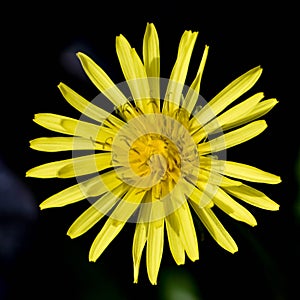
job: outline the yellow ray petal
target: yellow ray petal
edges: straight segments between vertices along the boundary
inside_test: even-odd
[[[237,99],[243,94],[247,92],[256,82],[259,78],[262,72],[262,68],[259,66],[252,69],[240,76],[228,85],[211,100],[210,100],[206,106],[197,113],[196,113],[194,117],[191,121],[192,125],[195,121],[195,123],[205,124],[221,112],[229,105]]]
[[[86,195],[82,190],[79,184],[76,184],[55,194],[43,201],[40,205],[40,209],[43,209],[56,207],[60,207],[74,203],[82,200],[86,198]]]
[[[190,202],[193,208],[199,217],[201,221],[218,244],[226,250],[232,253],[234,253],[238,251],[238,247],[233,239],[226,230],[221,223],[217,218],[210,208],[201,208],[194,203]]]
[[[143,41],[143,60],[149,83],[150,91],[150,96],[153,100],[153,110],[155,113],[159,111],[160,107],[160,56],[159,41],[157,32],[155,26],[151,23],[147,23],[146,29]]]
[[[203,54],[199,67],[196,77],[190,87],[188,91],[184,101],[182,105],[188,112],[192,112],[197,101],[199,96],[200,90],[200,86],[203,73],[207,58],[209,48],[206,44]]]
[[[97,153],[99,154],[94,154],[63,160],[53,162],[44,164],[33,168],[27,171],[26,175],[27,177],[46,178],[52,178],[56,177],[61,178],[69,178],[94,173],[103,170],[112,166],[111,161],[111,153]]]
[[[100,143],[105,144],[114,137],[115,133],[112,129],[86,122],[63,116],[55,114],[47,113],[40,113],[35,115],[33,121],[42,126],[50,130],[61,133],[71,135],[75,135],[89,139],[94,140]]]
[[[168,239],[170,250],[175,261],[178,265],[181,265],[185,263],[185,254],[183,244],[180,235],[180,231],[181,227],[180,220],[178,220],[178,215],[174,212],[166,217],[166,227]]]
[[[148,231],[147,244],[146,257],[147,271],[150,282],[154,285],[158,284],[157,283],[157,279],[161,261],[163,252],[164,240],[164,219],[149,223]]]
[[[281,182],[281,178],[278,176],[265,171],[259,169],[255,167],[240,163],[229,161],[224,161],[223,166],[224,164],[224,169],[223,174],[227,176],[240,179],[254,182],[258,182],[270,184],[277,184]]]
[[[171,73],[170,80],[173,81],[184,84],[187,74],[192,52],[199,32],[185,31],[182,36],[180,42],[178,50],[177,58]]]
[[[132,251],[134,270],[134,283],[137,283],[138,281],[139,270],[142,252],[146,243],[148,234],[149,220],[151,219],[152,209],[152,191],[150,190],[146,192],[146,193],[143,199],[142,205],[140,206],[139,211],[133,243]]]
[[[249,122],[257,119],[269,112],[278,102],[277,99],[273,98],[271,99],[265,100],[258,103],[254,109],[246,115],[242,115],[239,119],[234,120],[233,122],[229,122],[223,126],[223,130],[227,130],[235,127],[240,126]]]
[[[245,222],[251,226],[255,226],[258,224],[257,223],[253,215],[245,208],[241,205],[235,201],[225,192],[221,189],[218,189],[213,200],[216,205],[227,214],[231,217],[239,221]]]
[[[213,172],[213,174],[216,172],[231,177],[240,179],[254,182],[258,182],[270,184],[276,184],[281,182],[281,178],[278,176],[249,165],[244,164],[231,161],[220,160],[214,159],[209,157],[201,156],[200,160],[201,170],[200,179],[201,176],[209,178],[208,172]],[[203,169],[207,170],[206,173]]]
[[[177,58],[173,68],[170,76],[170,80],[167,87],[165,99],[168,100],[164,102],[163,109],[163,113],[170,115],[179,106],[182,95],[182,90],[185,83],[186,78],[191,57],[198,33],[199,32],[185,31],[182,36],[180,42],[178,50]]]
[[[117,186],[114,190],[110,192],[110,191],[105,194],[101,197],[94,203],[83,213],[76,219],[70,227],[67,233],[71,238],[75,238],[83,234],[96,224],[99,221],[110,211],[120,198],[128,189],[128,187],[125,187],[124,184]]]
[[[195,142],[199,142],[205,137],[214,132],[223,130],[225,124],[230,123],[235,123],[236,121],[241,119],[241,116],[245,117],[249,112],[251,112],[263,97],[263,93],[258,93],[237,105],[228,110],[215,119],[208,123],[193,135]]]
[[[147,23],[146,29],[143,42],[143,57],[145,69],[148,77],[154,77],[159,78],[160,76],[160,56],[159,41],[157,32],[155,27],[153,23]]]
[[[110,218],[109,218],[104,225],[100,232],[96,237],[91,246],[89,253],[89,261],[95,262],[112,241],[118,234],[122,229],[126,223],[126,221],[121,221]]]
[[[146,113],[150,113],[153,112],[152,104],[150,100],[150,90],[146,71],[144,66],[142,62],[136,52],[134,48],[132,48],[126,38],[122,34],[116,38],[116,47],[117,53],[122,70],[131,92],[137,106],[141,110]]]
[[[43,209],[54,207],[60,207],[74,203],[89,197],[93,197],[98,196],[106,192],[114,189],[114,188],[123,182],[119,179],[118,179],[114,170],[113,170],[97,176],[84,181],[80,183],[65,189],[53,195],[45,200],[40,204],[40,208]]]
[[[100,232],[95,239],[90,249],[89,258],[90,261],[96,261],[110,243],[117,235],[119,233],[130,217],[134,212],[144,196],[145,192],[141,192],[136,189],[132,188],[123,198],[104,225]],[[125,211],[121,210],[125,209]]]
[[[124,105],[127,101],[127,99],[121,91],[117,87],[105,72],[90,58],[86,55],[78,51],[77,55],[80,61],[85,72],[90,79],[99,90],[116,106]]]
[[[110,126],[112,125],[112,124],[118,128],[121,128],[124,124],[124,122],[118,118],[112,115],[108,112],[88,101],[81,96],[69,87],[63,83],[59,83],[58,87],[63,96],[72,106],[85,115],[101,123],[103,123],[108,117],[111,123],[105,122],[109,127],[114,128]]]
[[[270,210],[274,211],[279,209],[279,205],[268,197],[263,193],[259,191],[258,190],[244,184],[240,186],[231,186],[223,187],[225,191],[229,194],[254,206],[258,207],[262,209]]]
[[[189,258],[193,261],[197,260],[199,259],[198,244],[197,238],[195,230],[193,221],[187,201],[186,200],[183,204],[176,212],[178,214],[178,218],[180,221],[181,225],[180,236],[186,252]]]
[[[134,269],[134,283],[138,283],[139,268],[142,254],[144,247],[146,243],[147,237],[148,224],[146,223],[137,223],[136,225],[133,242],[132,253]]]
[[[198,150],[200,155],[203,155],[224,150],[247,141],[253,138],[258,135],[262,132],[267,128],[267,123],[263,120],[258,120],[246,125],[241,128],[235,130],[220,136],[208,142],[202,143],[198,145]]]
[[[68,151],[77,150],[95,150],[110,151],[112,147],[108,144],[103,144],[97,143],[89,139],[78,137],[45,137],[41,138],[38,138],[30,141],[30,148],[41,151],[50,152]]]

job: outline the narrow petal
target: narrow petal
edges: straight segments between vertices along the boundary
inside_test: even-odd
[[[208,142],[202,143],[198,145],[198,150],[200,155],[203,155],[224,150],[234,146],[245,142],[253,138],[258,135],[262,132],[267,128],[267,123],[263,120],[258,120],[246,125],[243,127],[230,132],[220,136]]]
[[[82,200],[86,198],[91,197],[99,196],[104,193],[112,190],[123,182],[117,178],[115,171],[111,171],[102,174],[79,183],[75,185],[65,189],[55,194],[43,201],[40,205],[40,209],[43,209],[55,207],[60,207],[74,203]]]
[[[131,216],[134,212],[142,200],[145,194],[145,191],[140,191],[136,189],[132,188],[123,198],[118,205],[104,225],[100,232],[97,236],[92,245],[90,250],[89,259],[91,261],[96,261],[110,243],[117,235],[121,230]]]
[[[262,68],[259,66],[250,70],[236,79],[227,86],[211,100],[210,100],[206,106],[197,113],[191,121],[192,123],[195,122],[195,118],[200,124],[205,124],[216,116],[221,112],[228,106],[237,99],[243,94],[247,92],[256,82],[259,78],[262,72]]]
[[[208,170],[207,172],[214,172],[213,173],[217,172],[224,175],[235,178],[249,181],[253,182],[257,182],[271,184],[277,184],[281,182],[281,178],[278,176],[249,165],[244,164],[235,162],[215,159],[209,157],[201,156],[200,162],[202,169]],[[207,174],[204,170],[201,170],[201,175],[206,176],[211,178],[210,173]]]
[[[99,90],[101,92],[116,106],[124,105],[127,101],[127,99],[121,91],[117,87],[105,72],[90,58],[86,55],[78,51],[77,55],[80,61],[85,72],[90,79]]]
[[[150,91],[150,97],[154,100],[153,106],[154,112],[158,112],[160,107],[160,56],[159,41],[157,32],[155,26],[151,23],[147,23],[146,29],[143,41],[143,60],[149,83]]]
[[[117,53],[122,70],[136,104],[143,112],[148,113],[153,112],[152,105],[150,100],[150,89],[145,68],[142,62],[136,52],[134,48],[132,48],[126,38],[122,34],[116,38],[116,47]],[[146,99],[149,99],[147,102]]]
[[[124,185],[120,185],[113,190],[108,192],[101,197],[94,203],[83,213],[78,217],[70,227],[67,233],[71,238],[75,238],[83,234],[96,224],[99,221],[110,211],[124,193],[127,191],[128,187],[126,189]]]
[[[36,114],[33,120],[35,122],[41,126],[53,131],[65,134],[78,136],[93,140],[103,144],[106,144],[108,140],[114,139],[115,132],[114,130],[86,122],[63,116],[55,114],[47,113],[40,113]]]
[[[213,200],[216,205],[228,215],[236,220],[244,222],[250,225],[251,226],[255,226],[258,224],[257,223],[253,215],[245,208],[241,205],[235,201],[225,192],[221,189],[218,189],[215,196]]]
[[[265,171],[259,169],[255,167],[240,163],[229,161],[224,161],[224,169],[223,174],[230,177],[236,178],[253,182],[257,182],[271,184],[277,184],[281,182],[281,178],[278,176]]]
[[[143,42],[143,59],[146,72],[148,77],[154,77],[159,78],[160,76],[160,57],[159,40],[157,32],[155,27],[153,23],[147,23],[146,29]]]
[[[186,252],[189,258],[193,261],[197,260],[199,259],[198,244],[197,238],[195,230],[193,221],[188,204],[186,200],[181,207],[176,211],[181,224],[181,228],[180,235]]]
[[[100,232],[96,237],[91,246],[89,254],[89,261],[95,262],[103,252],[122,229],[126,223],[126,221],[121,221],[110,218],[109,218],[104,225]]]
[[[170,75],[170,80],[173,81],[183,84],[185,83],[185,81],[187,74],[192,52],[199,32],[185,31],[182,36],[180,42],[176,61],[172,70],[171,77]]]
[[[38,138],[30,141],[30,148],[41,151],[50,152],[70,151],[77,150],[95,150],[110,151],[112,147],[107,144],[103,144],[97,143],[89,139],[78,137],[41,137],[43,138]]]
[[[33,168],[27,171],[26,175],[27,177],[46,178],[52,178],[56,177],[61,178],[69,178],[94,173],[105,169],[111,167],[111,153],[97,153],[99,154],[94,154],[63,160],[53,162],[44,164]]]
[[[181,265],[185,263],[185,253],[182,241],[180,236],[181,226],[180,220],[178,220],[178,215],[174,212],[166,217],[166,227],[168,239],[170,250],[175,261],[178,265]]]
[[[209,48],[206,44],[203,54],[199,67],[196,77],[190,87],[188,91],[184,101],[182,105],[188,112],[192,112],[197,101],[199,97],[200,90],[200,86],[203,73],[207,58]]]
[[[137,283],[138,281],[139,270],[141,258],[144,247],[146,243],[148,232],[147,234],[148,228],[148,224],[146,223],[137,223],[136,225],[133,242],[132,252],[134,269],[134,283]]]
[[[120,128],[123,126],[124,122],[116,117],[112,115],[108,112],[88,101],[81,96],[66,85],[62,83],[61,82],[58,86],[58,87],[63,96],[68,102],[69,103],[80,112],[85,115],[101,123],[103,123],[108,117],[110,121],[110,122],[118,128]],[[110,124],[106,122],[105,124]]]
[[[207,124],[194,134],[193,138],[194,138],[195,142],[199,142],[213,132],[220,131],[224,129],[224,125],[228,123],[236,123],[236,121],[241,119],[241,116],[245,117],[249,112],[251,112],[263,97],[263,93],[258,93],[237,105],[228,110]]]
[[[60,207],[74,203],[75,203],[82,200],[86,198],[86,195],[82,190],[79,184],[76,184],[55,194],[43,201],[40,205],[40,209],[43,209],[55,207]]]
[[[266,100],[259,102],[254,109],[246,115],[241,115],[241,117],[240,118],[228,123],[223,125],[223,130],[227,130],[247,123],[257,119],[261,117],[270,111],[278,102],[278,100],[274,98]]]
[[[199,217],[201,221],[218,244],[226,250],[232,253],[234,253],[238,251],[238,247],[233,239],[226,230],[221,223],[217,218],[210,208],[201,208],[193,203],[192,201],[191,204],[193,208]]]
[[[241,200],[245,201],[245,202],[262,209],[270,210],[274,211],[279,209],[279,205],[268,197],[265,194],[258,190],[244,184],[240,186],[231,186],[223,187],[225,191],[229,194],[234,196]]]
[[[182,36],[180,42],[178,50],[177,58],[173,68],[170,76],[170,80],[166,92],[165,100],[163,107],[163,113],[168,114],[172,114],[174,110],[178,108],[179,106],[182,95],[182,90],[185,83],[186,78],[191,57],[198,33],[199,32],[185,31]]]
[[[150,281],[153,285],[157,285],[157,279],[160,266],[163,252],[164,240],[164,219],[149,223],[147,242],[146,258],[147,270],[148,276]]]

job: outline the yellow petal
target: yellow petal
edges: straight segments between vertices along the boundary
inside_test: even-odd
[[[279,176],[266,172],[255,167],[240,163],[229,161],[224,161],[224,169],[223,174],[228,176],[231,177],[240,179],[254,182],[258,182],[270,184],[277,184],[281,182],[281,178]]]
[[[96,224],[97,222],[101,220],[103,216],[107,215],[107,214],[117,202],[120,198],[126,191],[124,185],[120,185],[113,190],[108,192],[101,197],[94,203],[83,213],[78,217],[70,227],[67,233],[71,238],[75,238],[83,234]]]
[[[163,109],[163,113],[170,115],[179,106],[182,95],[183,86],[184,86],[192,53],[198,34],[198,32],[185,31],[182,36],[180,42],[178,50],[177,58],[173,68],[170,76],[170,80],[167,87],[165,99],[168,100],[164,102]]]
[[[122,70],[126,80],[136,104],[143,112],[148,113],[153,112],[152,105],[150,99],[150,89],[145,68],[142,62],[136,52],[134,48],[132,48],[126,38],[122,34],[116,38],[116,47],[117,53]]]
[[[190,87],[188,91],[184,101],[182,105],[188,112],[192,112],[197,101],[199,96],[200,90],[200,86],[203,73],[205,65],[207,58],[209,48],[206,44],[203,54],[199,67],[196,77]]]
[[[128,220],[132,215],[142,200],[145,194],[145,191],[142,191],[132,188],[122,199],[118,205],[114,210],[95,239],[91,247],[89,255],[89,261],[96,261],[98,258],[121,230]]]
[[[272,210],[274,211],[279,209],[279,205],[268,197],[263,193],[251,187],[244,184],[240,186],[233,186],[223,187],[226,191],[229,194],[254,206],[261,208],[261,209]]]
[[[151,23],[147,23],[146,29],[143,41],[143,60],[149,83],[150,91],[150,96],[153,100],[153,111],[158,112],[160,108],[160,56],[159,41],[157,32],[155,26]]]
[[[84,181],[80,182],[80,183],[65,189],[53,195],[45,200],[40,204],[40,208],[43,209],[54,207],[60,207],[74,203],[89,197],[93,197],[98,196],[108,191],[111,191],[123,182],[119,179],[118,179],[114,170],[102,174]]]
[[[53,162],[44,164],[33,168],[27,171],[26,175],[27,177],[46,178],[51,178],[55,177],[62,178],[67,178],[85,175],[97,172],[105,169],[111,167],[111,153],[97,153],[99,154],[94,154],[63,160]]]
[[[184,249],[180,235],[181,228],[181,224],[179,219],[178,221],[178,215],[174,212],[166,217],[166,227],[168,239],[170,250],[175,261],[178,265],[181,265],[185,263],[185,254]]]
[[[74,135],[97,141],[98,142],[103,144],[107,144],[107,141],[113,139],[115,132],[114,130],[86,122],[63,116],[55,114],[45,113],[40,113],[35,115],[35,117],[33,121],[42,126],[50,130],[61,133],[70,135]]]
[[[162,257],[164,242],[164,219],[149,223],[148,231],[147,244],[146,257],[147,271],[150,282],[154,285],[158,284],[157,283],[157,279],[160,266]]]
[[[121,221],[110,218],[109,218],[104,225],[100,232],[96,237],[91,246],[89,254],[89,261],[91,261],[95,262],[112,241],[118,234],[122,229],[126,223],[126,221]]]
[[[226,250],[232,253],[234,253],[239,250],[238,249],[237,245],[233,239],[226,230],[221,223],[217,218],[210,208],[201,208],[193,203],[192,201],[191,204],[193,208],[199,217],[201,221],[218,244]]]
[[[228,123],[223,125],[223,130],[227,130],[244,124],[257,119],[269,112],[278,102],[277,99],[273,98],[271,99],[265,100],[258,103],[254,109],[246,115],[241,115],[241,117],[240,118]]]
[[[88,101],[81,96],[66,85],[62,83],[61,82],[58,86],[58,87],[60,91],[66,100],[75,108],[83,114],[101,123],[103,123],[108,117],[110,121],[110,122],[118,128],[121,128],[124,124],[124,122],[112,115],[108,112]],[[109,123],[104,123],[109,125]]]
[[[213,173],[217,172],[227,176],[240,179],[249,181],[256,182],[271,184],[276,184],[281,182],[281,178],[278,176],[249,165],[244,164],[231,161],[219,160],[203,156],[201,156],[200,160],[200,164],[202,168],[209,171],[201,170],[200,179],[201,175],[210,179],[214,179]],[[216,183],[214,180],[212,182]]]
[[[187,74],[192,52],[199,32],[185,31],[182,36],[180,42],[176,61],[172,70],[171,77],[170,75],[170,80],[173,81],[183,84],[185,83],[185,81]]]
[[[117,87],[105,72],[90,58],[86,55],[78,51],[77,55],[80,61],[85,72],[97,88],[116,106],[124,105],[127,101],[127,99],[121,91]]]
[[[216,205],[227,214],[231,217],[239,221],[245,222],[251,226],[255,226],[257,225],[256,221],[254,217],[248,210],[238,203],[231,198],[227,193],[220,189],[218,189],[213,200]]]
[[[243,127],[230,132],[220,136],[208,142],[202,143],[198,145],[198,150],[200,155],[203,155],[224,150],[247,141],[253,138],[258,135],[262,132],[267,128],[267,123],[263,120],[258,120],[246,125]]]
[[[138,281],[139,270],[142,253],[147,239],[147,234],[148,224],[146,223],[137,223],[136,225],[133,242],[132,252],[134,268],[134,283],[137,283]]]
[[[186,252],[189,258],[193,261],[198,260],[199,258],[198,245],[197,238],[195,230],[193,221],[188,204],[186,201],[183,204],[176,212],[178,215],[178,220],[179,218],[181,224],[181,228],[180,235]]]
[[[157,32],[155,27],[153,23],[147,23],[146,29],[143,42],[143,57],[145,69],[148,77],[154,77],[159,78],[160,76],[160,56],[159,41]]]
[[[43,201],[40,205],[40,209],[43,209],[55,207],[60,207],[74,203],[82,200],[86,198],[86,194],[81,189],[79,184],[76,184],[55,194]]]
[[[44,137],[42,138],[38,138],[30,141],[30,148],[41,151],[50,152],[68,151],[77,150],[101,150],[103,151],[112,149],[108,145],[104,144],[97,143],[89,139],[78,137]]]
[[[254,109],[254,108],[259,102],[263,97],[263,93],[258,93],[237,105],[228,110],[215,119],[208,123],[197,132],[193,137],[195,142],[199,142],[203,138],[214,132],[223,130],[225,124],[229,123],[233,123],[245,116]]]
[[[221,112],[229,105],[237,99],[243,94],[247,92],[256,82],[259,78],[262,72],[262,68],[259,66],[250,70],[236,79],[227,86],[211,100],[210,100],[206,106],[197,113],[191,121],[191,122],[195,122],[195,118],[200,124],[205,124]]]

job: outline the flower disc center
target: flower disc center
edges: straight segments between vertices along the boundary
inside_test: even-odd
[[[168,138],[156,133],[151,133],[141,136],[135,140],[132,145],[129,152],[129,163],[131,168],[137,175],[141,177],[146,176],[152,174],[153,180],[152,184],[159,178],[162,180],[166,180],[168,176],[177,182],[180,175],[180,165],[181,159],[177,148],[175,144]]]

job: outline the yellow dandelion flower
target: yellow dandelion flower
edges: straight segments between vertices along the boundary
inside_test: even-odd
[[[244,202],[266,210],[278,210],[280,206],[260,191],[244,183],[244,181],[274,184],[281,182],[280,177],[252,166],[226,160],[226,150],[255,137],[267,128],[266,122],[258,119],[272,109],[277,103],[276,99],[265,99],[262,92],[254,94],[235,105],[232,104],[251,88],[260,77],[262,70],[261,66],[254,67],[234,80],[207,103],[200,95],[200,84],[209,48],[205,46],[196,77],[188,88],[185,83],[192,53],[198,32],[185,31],[180,40],[177,57],[169,79],[160,78],[160,53],[158,36],[154,25],[148,23],[144,34],[142,60],[123,35],[116,37],[116,51],[125,79],[122,84],[115,84],[100,66],[84,53],[77,54],[85,73],[101,93],[90,102],[63,83],[57,85],[64,98],[83,115],[79,120],[57,114],[41,113],[35,115],[34,121],[41,126],[64,135],[56,137],[42,137],[30,141],[30,147],[36,150],[49,152],[72,151],[72,158],[43,164],[27,171],[26,176],[41,178],[77,178],[77,183],[48,198],[39,205],[41,209],[63,206],[87,199],[91,206],[77,218],[68,230],[68,235],[72,238],[80,236],[105,217],[106,221],[90,248],[89,261],[96,261],[102,253],[128,222],[136,223],[132,247],[134,282],[137,283],[140,263],[144,247],[146,252],[146,265],[150,283],[156,284],[163,253],[165,234],[174,260],[179,265],[185,263],[185,254],[193,261],[199,258],[197,237],[191,212],[192,208],[210,234],[220,246],[232,253],[238,250],[237,245],[218,219],[214,212],[215,206],[236,220],[255,226],[256,219],[240,202]]]

